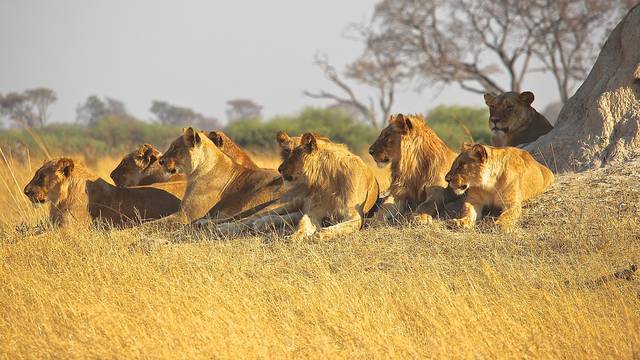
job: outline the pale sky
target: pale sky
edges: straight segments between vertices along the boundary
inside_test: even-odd
[[[376,0],[274,0],[270,1],[246,0],[227,1],[79,0],[0,0],[0,93],[42,86],[54,89],[60,99],[51,108],[51,121],[74,121],[76,107],[90,95],[108,96],[124,101],[132,114],[145,119],[153,117],[148,111],[152,100],[156,99],[191,108],[201,113],[225,120],[225,101],[236,98],[250,98],[262,105],[266,116],[295,113],[307,105],[327,105],[302,95],[303,90],[337,90],[312,63],[317,52],[326,53],[337,68],[356,58],[363,49],[360,44],[344,37],[345,29],[350,23],[368,21]],[[482,96],[466,92],[453,85],[443,89],[428,86],[420,95],[409,89],[398,94],[394,112],[422,112],[439,104],[463,104],[484,106]],[[558,96],[550,76],[531,74],[524,86],[537,94],[534,106],[541,110]],[[366,95],[366,89],[359,89],[359,93]]]

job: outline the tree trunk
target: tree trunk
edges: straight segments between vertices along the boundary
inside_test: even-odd
[[[577,91],[564,105],[553,130],[525,148],[556,171],[579,171],[625,161],[640,154],[640,5],[636,5],[615,28],[609,36],[587,78]]]

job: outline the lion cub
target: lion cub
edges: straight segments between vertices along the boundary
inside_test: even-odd
[[[554,175],[547,167],[539,163],[526,151],[513,147],[499,148],[477,144],[464,144],[461,152],[455,160],[451,169],[446,176],[449,185],[457,195],[467,194],[463,207],[461,218],[453,220],[458,227],[468,228],[473,226],[484,209],[498,209],[502,211],[496,222],[504,231],[514,225],[520,217],[522,208],[522,203],[544,192],[554,182]]]
[[[360,158],[349,151],[346,146],[326,141],[319,141],[313,133],[305,133],[300,140],[300,144],[291,151],[278,169],[285,181],[294,184],[304,184],[304,191],[298,195],[302,202],[302,215],[296,231],[292,237],[296,239],[308,237],[317,233],[322,238],[329,238],[357,231],[362,227],[364,215],[375,205],[378,195],[378,184],[372,172]],[[324,222],[336,223],[323,229]]]

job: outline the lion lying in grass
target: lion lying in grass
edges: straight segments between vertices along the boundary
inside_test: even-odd
[[[464,144],[461,152],[455,160],[446,178],[454,192],[459,195],[467,194],[463,207],[461,218],[453,220],[456,226],[466,228],[472,227],[485,209],[496,209],[502,211],[496,222],[503,230],[511,228],[521,216],[522,203],[544,192],[554,182],[554,175],[547,167],[539,163],[526,151],[512,147],[499,148],[477,144]]]
[[[455,200],[453,194],[449,194],[446,190],[447,183],[445,177],[456,155],[437,135],[425,122],[424,118],[420,115],[408,115],[398,114],[391,117],[388,125],[369,149],[369,153],[381,168],[391,164],[391,184],[389,189],[390,197],[377,214],[377,218],[381,220],[388,220],[401,216],[411,215],[414,221],[427,222],[445,208],[445,203]]]
[[[499,95],[490,94],[488,93],[484,95],[485,103],[489,107],[490,115],[489,123],[492,133],[491,144],[494,146],[516,146],[530,143],[552,130],[553,126],[549,122],[544,116],[536,111],[531,105],[534,100],[534,93],[527,91],[521,93],[513,92],[506,92]]]
[[[240,165],[226,155],[203,133],[197,132],[192,128],[184,129],[183,134],[175,140],[159,160],[165,171],[172,173],[185,173],[187,180],[187,186],[179,211],[162,221],[188,224],[205,216],[215,219],[232,217],[237,214],[256,208],[267,206],[278,200],[285,191],[285,186],[280,176],[275,170],[256,168],[248,168]]]
[[[271,206],[253,214],[247,214],[238,221],[231,219],[217,225],[217,230],[227,235],[235,235],[243,231],[248,230],[255,232],[267,231],[285,226],[294,226],[299,222],[303,215],[306,200],[314,190],[309,188],[307,177],[305,175],[292,178],[285,178],[290,186],[289,190],[275,203]],[[303,140],[303,136],[296,136],[290,137],[286,132],[280,131],[276,137],[283,163],[293,156],[295,149],[300,146]],[[327,138],[314,133],[308,133],[307,139],[313,138],[316,148],[340,150],[341,156],[348,153],[350,157],[355,155],[349,153],[345,146],[333,143]],[[379,194],[379,187],[375,176],[369,184],[369,190],[365,199],[363,209],[365,215],[369,215],[374,210]],[[328,184],[329,191],[336,185]],[[325,182],[330,183],[332,179],[326,179]],[[347,166],[346,171],[354,170]]]
[[[343,145],[323,140],[319,141],[314,134],[307,133],[302,136],[299,145],[294,148],[280,166],[278,170],[286,181],[295,184],[304,184],[304,191],[297,195],[302,203],[302,217],[292,238],[297,239],[308,237],[318,233],[321,238],[329,238],[339,236],[359,230],[363,223],[364,216],[376,203],[378,196],[378,184],[372,172],[360,158],[352,153]],[[323,222],[336,223],[327,227],[323,227]]]
[[[156,187],[142,187],[122,188],[113,186],[90,172],[84,165],[69,158],[60,158],[45,162],[35,173],[33,177],[24,190],[25,195],[34,203],[43,203],[47,201],[51,203],[49,219],[54,226],[66,226],[71,223],[76,222],[83,224],[87,224],[94,220],[99,220],[117,226],[133,225],[142,221],[158,219],[173,213],[179,208],[180,200],[175,196],[168,192]]]
[[[179,173],[175,174],[168,174],[157,161],[161,157],[162,153],[150,144],[143,144],[139,148],[128,154],[124,157],[115,169],[111,172],[110,176],[116,185],[122,187],[146,185],[167,182],[176,182],[173,194],[182,198],[186,184],[184,175]],[[236,162],[241,165],[250,168],[257,168],[257,166],[243,149],[230,139],[227,135],[220,131],[211,131],[207,136],[227,155]]]

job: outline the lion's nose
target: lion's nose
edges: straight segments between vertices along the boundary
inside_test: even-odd
[[[490,123],[491,122],[495,124],[499,122],[499,119],[494,117],[491,117],[490,119]]]
[[[159,160],[159,164],[163,166],[165,165],[166,161],[164,158],[160,158]]]
[[[24,193],[27,197],[30,197],[34,195],[34,192],[30,190],[26,189],[25,188]]]
[[[445,181],[450,182],[452,177],[450,174],[447,174],[445,177]]]

